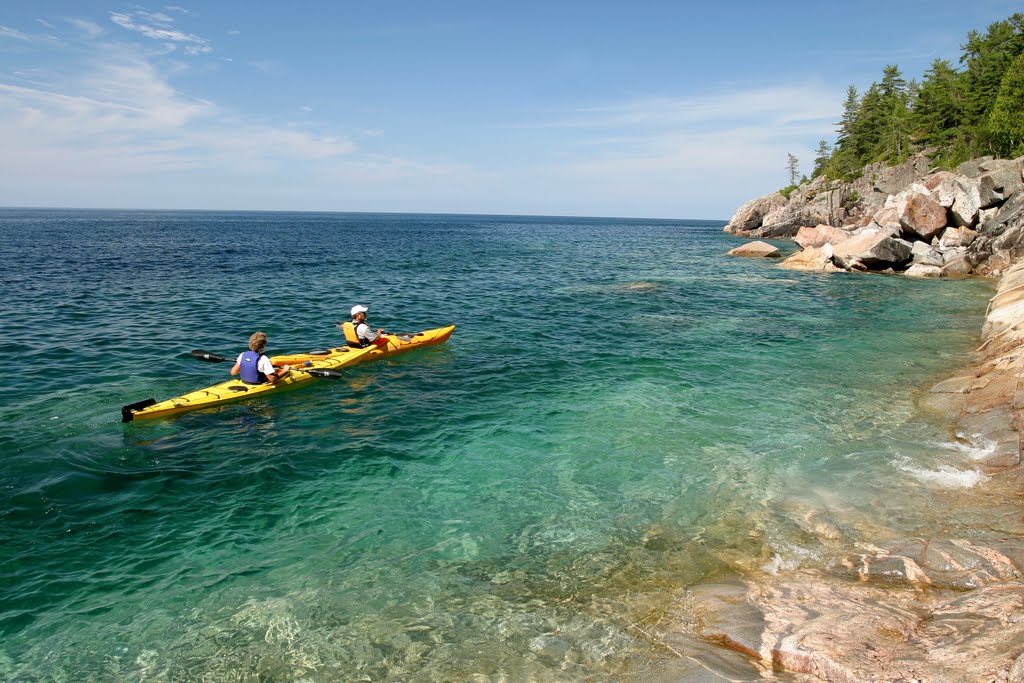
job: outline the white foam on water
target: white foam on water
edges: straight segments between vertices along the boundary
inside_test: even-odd
[[[961,470],[948,465],[942,465],[933,470],[915,467],[905,464],[900,466],[901,470],[908,473],[920,482],[948,489],[971,488],[980,483],[989,480],[988,476],[977,470]]]
[[[781,571],[790,571],[799,568],[804,559],[813,556],[814,552],[798,546],[788,545],[781,551],[773,552],[772,559],[762,566],[762,570],[767,573],[772,575],[776,575]]]
[[[971,443],[954,442],[942,444],[942,447],[967,455],[972,460],[983,460],[994,453],[997,447],[996,442],[991,440],[979,439],[979,435],[974,435]],[[957,434],[961,437],[965,437],[965,435]]]

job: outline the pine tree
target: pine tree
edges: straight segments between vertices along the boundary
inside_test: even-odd
[[[856,87],[851,84],[848,87],[843,114],[837,128],[838,136],[838,142],[841,144],[852,135],[860,104],[860,99]]]
[[[814,167],[812,173],[812,178],[816,178],[824,173],[825,169],[831,158],[832,154],[832,149],[826,140],[822,139],[819,143],[814,163]]]
[[[899,69],[896,65],[886,65],[883,70],[883,78],[879,87],[882,95],[885,99],[889,100],[902,97],[906,94],[907,84],[902,75]]]
[[[942,147],[949,143],[964,119],[964,113],[961,90],[958,80],[958,75],[948,60],[935,59],[932,63],[915,99],[912,116],[912,128],[922,143],[927,146]]]
[[[851,136],[853,159],[858,167],[884,158],[882,142],[887,123],[888,114],[886,103],[880,87],[877,83],[873,83],[867,90],[862,98]]]
[[[988,119],[986,131],[991,140],[996,154],[1001,156],[1013,158],[1024,153],[1024,52],[1013,61],[1003,77],[999,92]]]
[[[896,164],[920,149],[926,149],[937,163],[950,167],[971,157],[984,154],[1017,155],[1024,153],[1024,71],[1020,55],[1024,54],[1024,13],[1016,13],[1004,21],[992,23],[985,34],[969,31],[960,59],[963,69],[959,72],[947,60],[934,60],[921,83],[907,82],[896,65],[885,66],[880,84],[875,82],[860,96],[854,84],[848,87],[841,120],[836,124],[837,140],[829,155],[826,142],[820,145],[815,161],[814,176],[823,174],[831,178],[855,176],[865,164],[880,161]]]
[[[983,120],[994,105],[1004,74],[1015,57],[1024,51],[1024,14],[1017,13],[1006,20],[991,24],[984,36],[975,31],[969,31],[967,41],[962,47],[961,63],[966,65],[965,77],[968,123],[977,124]]]
[[[908,86],[897,66],[889,65],[884,68],[882,81],[879,86],[880,100],[880,129],[877,156],[893,164],[904,160],[908,155],[910,147],[910,127],[908,105],[909,99]]]
[[[787,168],[788,170],[790,182],[790,186],[797,185],[799,177],[798,164],[799,162],[797,157],[791,154],[788,154]]]

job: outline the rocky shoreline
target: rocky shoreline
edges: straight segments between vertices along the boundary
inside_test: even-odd
[[[899,539],[865,543],[821,569],[801,569],[694,588],[678,600],[677,636],[721,645],[750,657],[763,680],[780,671],[796,674],[798,680],[853,681],[988,681],[1024,683],[1024,537],[1019,501],[1024,492],[1024,470],[1021,466],[1021,414],[1024,404],[1024,240],[1024,160],[979,159],[960,166],[955,172],[934,170],[923,155],[895,168],[869,167],[853,182],[829,184],[821,178],[798,188],[788,198],[776,193],[744,204],[725,228],[728,233],[757,238],[792,238],[803,248],[782,262],[782,267],[826,272],[873,271],[916,277],[963,277],[973,275],[999,278],[997,293],[991,299],[975,361],[959,375],[936,384],[923,398],[921,407],[947,415],[955,438],[979,450],[979,462],[990,476],[985,490],[1014,510],[1011,524],[994,524],[976,537]],[[758,242],[732,251],[738,255],[779,256],[773,246]]]

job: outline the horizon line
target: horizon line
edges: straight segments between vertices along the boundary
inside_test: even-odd
[[[92,207],[48,206],[0,206],[0,211],[13,210],[46,211],[112,211],[155,212],[236,213],[304,213],[412,216],[417,215],[440,216],[470,216],[493,217],[601,219],[606,220],[636,220],[692,222],[728,223],[728,219],[649,217],[633,216],[607,216],[568,214],[537,214],[497,213],[426,211],[367,211],[345,210],[289,209],[228,209],[182,208]]]

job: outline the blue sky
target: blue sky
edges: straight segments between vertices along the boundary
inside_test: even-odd
[[[793,153],[809,173],[819,139],[832,142],[848,84],[862,90],[881,78],[883,66],[897,63],[907,79],[921,76],[935,57],[957,62],[965,35],[1021,10],[1017,3],[999,0],[864,1],[856,3],[788,2],[508,2],[222,2],[158,4],[47,0],[3,4],[0,19],[0,206],[436,212],[728,219],[741,203],[787,185],[786,154]]]

